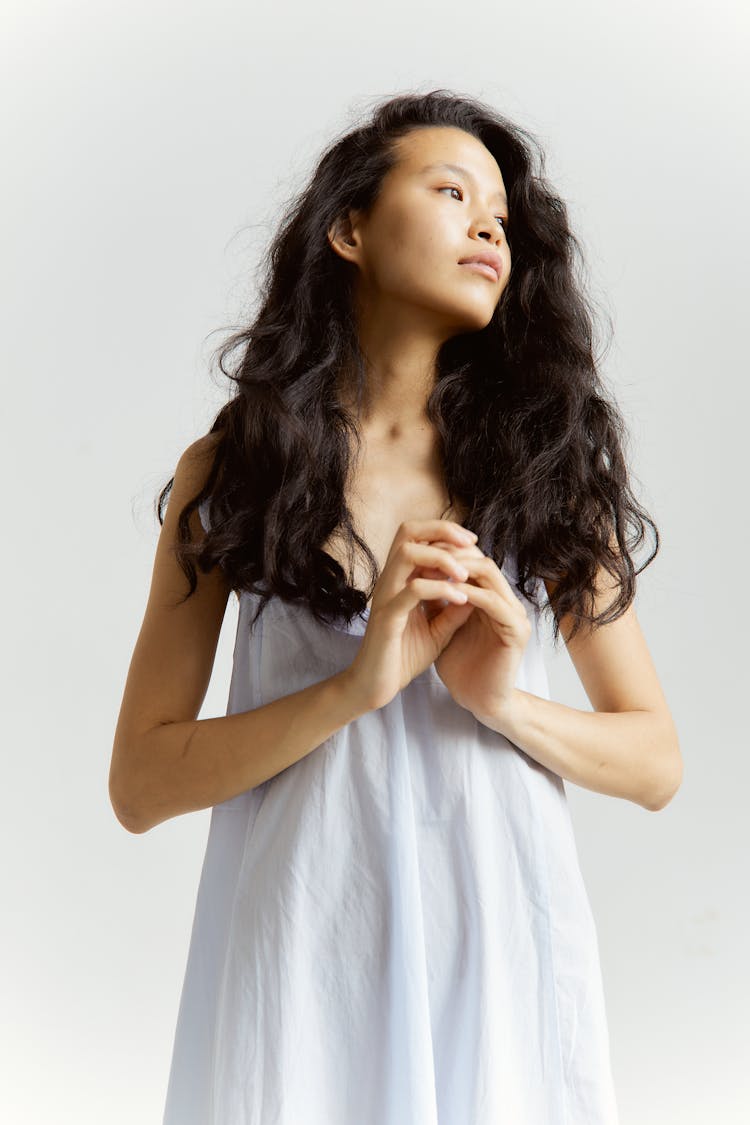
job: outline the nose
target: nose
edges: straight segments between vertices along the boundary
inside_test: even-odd
[[[505,237],[505,231],[503,227],[494,216],[478,218],[472,225],[471,232],[472,237],[478,236],[493,243],[502,243]]]

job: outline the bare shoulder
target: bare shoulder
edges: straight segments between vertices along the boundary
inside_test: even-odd
[[[231,588],[219,566],[205,574],[196,566],[197,588],[188,598],[189,582],[176,557],[178,518],[185,505],[197,495],[206,483],[217,439],[211,434],[189,445],[178,460],[156,549],[150,588],[142,624],[132,656],[116,731],[113,758],[114,776],[126,770],[129,752],[140,736],[159,723],[196,719],[208,687],[219,636]],[[189,523],[192,537],[199,541],[205,536],[197,509],[191,513]]]
[[[212,458],[219,443],[221,435],[218,431],[214,432],[209,432],[192,442],[185,450],[183,456],[187,455],[191,457],[199,459]]]
[[[214,459],[221,435],[217,432],[209,432],[194,441],[185,448],[178,461],[178,468],[182,470],[181,474],[183,478],[189,478],[190,484],[197,483],[199,487],[194,490],[195,493],[202,488],[213,465]]]

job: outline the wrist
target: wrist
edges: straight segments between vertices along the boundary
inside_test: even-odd
[[[332,682],[335,686],[341,701],[341,705],[350,716],[349,721],[377,708],[370,697],[370,693],[364,689],[356,674],[351,667],[347,667],[332,677]]]
[[[521,724],[526,694],[515,687],[508,696],[495,702],[490,712],[486,714],[475,713],[475,718],[484,725],[501,734],[512,741]]]

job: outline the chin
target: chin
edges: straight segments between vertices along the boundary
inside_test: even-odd
[[[484,309],[480,308],[474,308],[471,310],[463,310],[463,314],[459,319],[460,325],[457,329],[457,332],[464,332],[479,331],[487,327],[491,321],[495,312],[497,306],[493,305]]]

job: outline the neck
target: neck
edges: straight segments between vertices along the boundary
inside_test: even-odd
[[[402,440],[406,435],[428,437],[434,428],[426,413],[426,404],[435,383],[437,354],[444,338],[436,329],[434,322],[422,321],[411,307],[406,315],[402,304],[385,309],[382,304],[376,310],[371,307],[360,311],[358,328],[359,344],[364,361],[365,381],[361,401],[357,402],[355,389],[351,382],[343,388],[342,400],[363,428],[373,435],[394,441]]]

